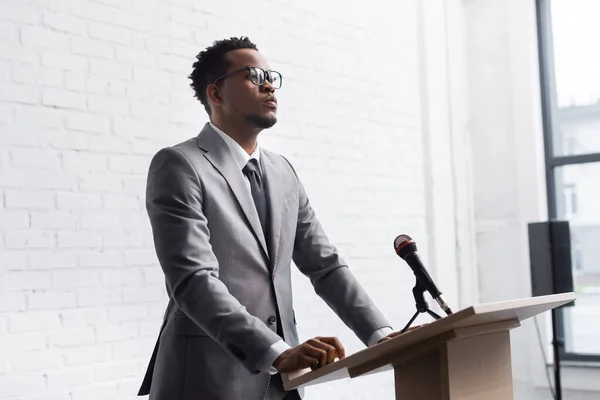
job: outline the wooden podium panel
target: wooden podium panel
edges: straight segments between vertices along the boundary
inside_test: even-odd
[[[426,399],[505,400],[513,398],[513,393],[509,331],[503,331],[450,341],[407,364],[395,365],[395,383],[397,399]]]
[[[472,306],[415,330],[409,331],[392,339],[360,351],[334,363],[313,371],[307,369],[289,374],[282,374],[285,390],[301,387],[395,369],[396,399],[445,400],[471,400],[484,398],[488,400],[511,400],[513,396],[509,330],[520,326],[521,321],[568,303],[575,299],[573,292],[553,295],[491,303]]]

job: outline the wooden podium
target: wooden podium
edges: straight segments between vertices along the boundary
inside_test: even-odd
[[[520,326],[521,321],[576,300],[573,292],[553,295],[476,305],[467,308],[417,329],[407,332],[392,339],[355,353],[343,359],[314,371],[308,369],[289,374],[282,374],[285,390],[346,378],[353,378],[394,368],[396,400],[513,400],[513,392],[509,330]]]

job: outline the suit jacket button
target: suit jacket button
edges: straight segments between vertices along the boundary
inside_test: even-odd
[[[276,320],[276,317],[275,316],[271,316],[269,317],[269,321],[271,324],[275,324]]]

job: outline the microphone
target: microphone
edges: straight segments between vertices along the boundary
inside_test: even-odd
[[[397,255],[404,259],[412,270],[418,281],[430,294],[433,299],[437,302],[447,315],[453,314],[450,308],[443,298],[441,293],[426,270],[418,254],[416,244],[409,235],[401,234],[394,241],[394,247]]]

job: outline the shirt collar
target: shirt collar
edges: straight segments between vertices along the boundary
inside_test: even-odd
[[[232,138],[216,126],[211,122],[209,122],[210,126],[214,129],[225,142],[228,146],[233,157],[238,165],[240,170],[244,170],[243,169],[251,158],[255,158],[260,166],[260,147],[258,142],[252,154],[250,155]]]

